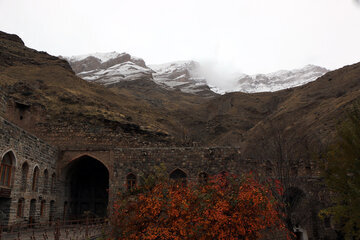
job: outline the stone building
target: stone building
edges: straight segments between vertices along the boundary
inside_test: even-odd
[[[242,159],[238,148],[226,147],[124,147],[111,145],[81,144],[69,146],[50,144],[28,132],[14,123],[17,119],[26,120],[28,114],[26,105],[21,103],[7,103],[6,98],[0,95],[0,155],[1,159],[0,180],[0,216],[2,225],[11,225],[17,223],[27,223],[52,221],[58,219],[78,219],[84,217],[84,213],[89,213],[94,216],[101,217],[107,216],[112,202],[117,192],[132,187],[137,184],[140,176],[144,175],[160,164],[165,164],[170,178],[180,178],[184,181],[201,181],[208,176],[224,172],[229,172],[238,174],[245,173],[253,170],[258,171],[269,172],[269,167],[262,164],[258,161],[249,159]],[[323,232],[331,236],[331,226],[327,223],[319,222],[314,209],[305,214],[311,219],[303,226],[296,226],[299,230],[299,239],[325,239]],[[310,187],[315,185],[311,176],[306,176],[299,187],[305,195],[318,198],[318,192]],[[9,111],[9,106],[13,106],[13,111]]]
[[[57,185],[56,166],[56,161],[58,157],[58,149],[50,145],[30,134],[1,117],[0,118],[0,154],[1,158],[0,195],[0,205],[1,223],[4,225],[17,222],[30,222],[41,221],[55,218],[56,190]]]

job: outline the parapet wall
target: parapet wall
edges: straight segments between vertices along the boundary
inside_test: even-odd
[[[204,172],[211,176],[223,172],[229,172],[239,174],[253,170],[259,167],[255,163],[247,160],[240,159],[240,149],[228,147],[215,147],[211,148],[205,147],[169,147],[167,148],[117,148],[113,150],[114,166],[115,175],[117,175],[117,185],[121,187],[125,183],[127,174],[131,173],[137,176],[145,175],[148,172],[153,170],[155,166],[159,166],[160,164],[164,164],[169,174],[174,170],[179,169],[187,175],[187,179],[192,180],[197,179],[200,173]]]

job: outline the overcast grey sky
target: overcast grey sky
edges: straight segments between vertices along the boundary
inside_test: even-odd
[[[0,30],[19,35],[29,47],[45,51],[53,55],[63,55],[68,56],[88,53],[113,51],[126,52],[142,58],[149,64],[191,59],[216,63],[227,68],[247,73],[264,73],[282,69],[296,68],[308,64],[314,64],[333,69],[360,61],[360,6],[353,0],[203,0],[103,0],[99,1],[83,0],[0,0]]]

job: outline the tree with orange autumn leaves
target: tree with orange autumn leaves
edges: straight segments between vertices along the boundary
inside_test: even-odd
[[[135,189],[130,193],[120,193],[114,207],[112,218],[113,233],[111,239],[144,239],[153,240],[210,239],[243,239],[249,240],[262,238],[272,232],[282,232],[284,236],[289,236],[278,211],[278,204],[272,195],[272,191],[266,186],[261,184],[250,175],[242,178],[232,175],[226,174],[212,177],[204,184],[196,184],[192,183],[184,184],[178,181],[161,181],[149,186],[144,185]]]

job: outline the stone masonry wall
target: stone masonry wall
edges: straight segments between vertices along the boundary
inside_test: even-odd
[[[114,175],[117,175],[117,185],[122,186],[126,181],[126,176],[131,173],[137,176],[144,175],[160,164],[165,164],[167,170],[169,174],[176,169],[182,170],[187,176],[187,180],[196,180],[200,172],[205,172],[209,175],[214,175],[222,172],[223,171],[238,174],[251,171],[257,168],[256,163],[246,160],[240,159],[240,151],[238,148],[224,147],[211,148],[201,147],[171,147],[167,148],[118,148],[114,149]]]
[[[6,217],[2,223],[7,223],[28,222],[30,210],[30,201],[35,199],[35,217],[34,221],[40,221],[49,220],[49,213],[50,201],[56,201],[55,191],[56,181],[51,192],[51,176],[56,176],[56,164],[58,157],[58,152],[57,148],[51,146],[34,136],[19,128],[15,125],[0,117],[0,153],[1,159],[7,152],[13,154],[14,158],[10,189],[11,193],[9,198],[10,202],[9,212],[5,213]],[[35,190],[32,189],[33,179],[33,174],[36,167],[40,170]],[[22,168],[25,161],[28,165],[28,170],[26,183],[23,182],[22,175]],[[18,200],[24,198],[23,211],[22,217],[17,216],[18,206]],[[43,201],[43,213],[40,217],[40,209],[41,201]],[[45,185],[45,170],[47,170],[48,181]],[[7,192],[9,188],[1,186]],[[5,201],[8,198],[0,198]],[[26,186],[25,191],[23,186]]]
[[[6,110],[6,98],[2,91],[0,89],[0,116],[3,116]]]

